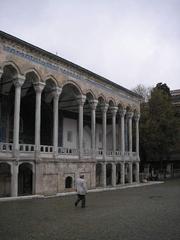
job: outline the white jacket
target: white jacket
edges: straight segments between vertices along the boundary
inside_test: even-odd
[[[81,195],[85,195],[87,193],[87,189],[86,182],[84,179],[80,178],[79,177],[76,181],[76,187],[77,193]]]

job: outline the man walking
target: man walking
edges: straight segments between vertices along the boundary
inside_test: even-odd
[[[87,189],[86,182],[84,178],[84,175],[80,175],[80,176],[81,177],[77,178],[76,183],[77,199],[75,203],[75,205],[76,207],[81,200],[81,207],[84,208],[85,208],[86,201],[86,197]]]

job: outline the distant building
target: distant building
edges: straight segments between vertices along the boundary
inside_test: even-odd
[[[0,32],[0,196],[13,196],[31,194],[55,194],[59,192],[73,191],[75,178],[80,174],[84,174],[89,188],[116,186],[121,184],[139,182],[139,130],[140,98],[137,94],[75,64],[21,40],[4,32]]]

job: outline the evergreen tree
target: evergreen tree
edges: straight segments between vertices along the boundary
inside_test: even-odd
[[[177,129],[177,121],[175,117],[175,113],[174,108],[171,102],[171,97],[169,88],[166,84],[158,83],[155,88],[152,89],[150,99],[146,104],[145,102],[141,104],[141,108],[140,131],[140,156],[142,161],[146,162],[151,161],[155,161],[159,162],[160,169],[162,170],[163,164],[163,159],[168,159],[171,152],[176,141],[177,135],[176,133]]]

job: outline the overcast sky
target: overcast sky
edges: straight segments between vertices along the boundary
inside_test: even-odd
[[[138,84],[143,84],[148,87],[154,86],[159,82],[167,83],[171,90],[180,88],[180,0],[35,0],[0,0],[0,26],[1,30],[37,46],[60,56],[100,75],[129,89],[135,88]]]

